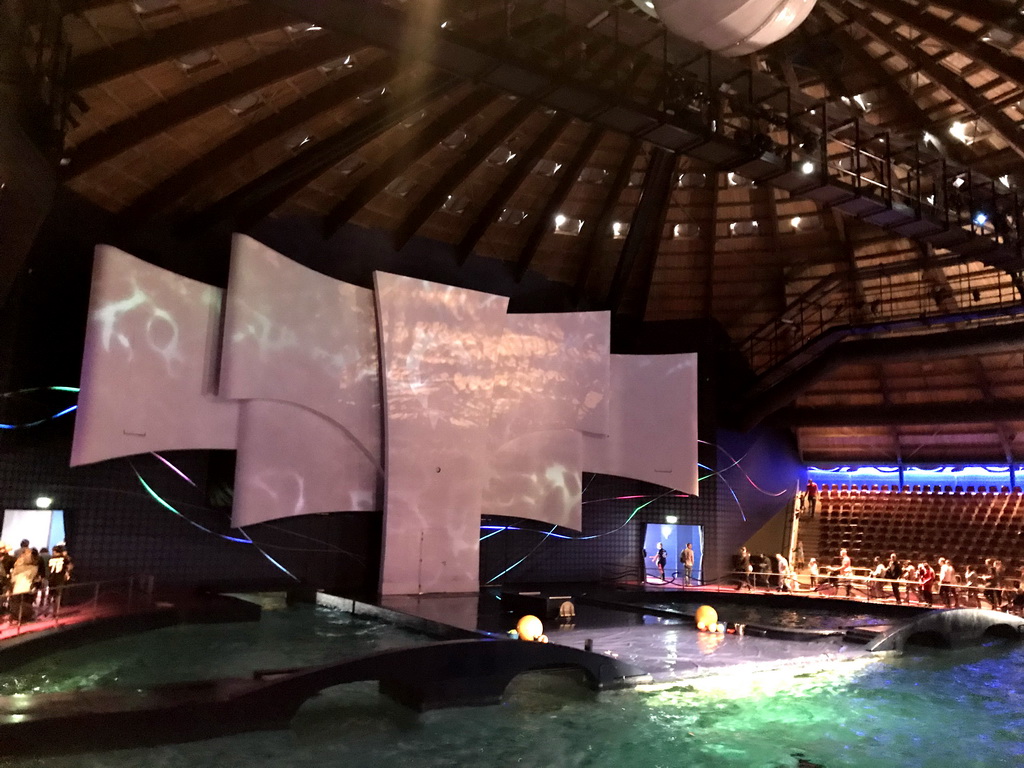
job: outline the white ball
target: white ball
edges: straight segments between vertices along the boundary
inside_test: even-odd
[[[652,0],[658,17],[672,33],[726,56],[735,57],[747,55],[783,38],[803,23],[815,5],[815,0]]]

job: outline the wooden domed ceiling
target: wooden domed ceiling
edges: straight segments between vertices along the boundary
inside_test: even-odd
[[[1013,2],[821,0],[805,24],[786,39],[741,61],[711,57],[673,37],[629,0],[409,0],[271,0],[81,0],[39,4],[29,24],[27,58],[38,71],[68,55],[59,85],[67,120],[59,159],[62,184],[135,228],[170,219],[192,230],[230,226],[243,231],[270,217],[312,218],[328,238],[346,223],[386,231],[398,250],[416,236],[449,243],[460,261],[471,254],[502,261],[516,277],[533,270],[570,287],[580,306],[648,320],[715,319],[759,375],[747,401],[747,422],[772,413],[794,425],[805,459],[820,462],[1023,461],[1024,343],[1013,318],[1023,309],[1017,187],[1024,182],[1024,19]],[[905,346],[878,347],[897,336]]]

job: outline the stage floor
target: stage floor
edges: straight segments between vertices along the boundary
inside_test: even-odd
[[[719,673],[740,674],[798,668],[803,671],[844,661],[869,657],[864,645],[847,640],[842,633],[806,633],[798,640],[729,633],[698,632],[692,620],[647,614],[638,606],[623,610],[592,604],[584,597],[575,601],[576,616],[570,619],[547,619],[543,621],[550,642],[581,649],[586,648],[638,666],[652,675],[656,683],[669,683]],[[381,602],[385,607],[465,629],[487,632],[499,637],[515,626],[518,615],[503,611],[496,593],[484,592],[479,595],[388,596]],[[722,593],[690,589],[689,594],[712,605]],[[656,601],[664,592],[660,590],[644,590],[644,596]],[[567,589],[545,592],[570,596],[574,591]],[[883,631],[886,625],[873,625],[870,630]]]

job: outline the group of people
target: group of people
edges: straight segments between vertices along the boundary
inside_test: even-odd
[[[938,558],[936,571],[928,561],[916,562],[901,559],[892,552],[886,561],[876,556],[866,575],[857,576],[848,550],[840,549],[837,564],[822,569],[814,557],[806,562],[807,586],[813,591],[831,583],[851,598],[854,584],[864,584],[869,599],[885,599],[891,594],[897,604],[916,602],[927,605],[939,604],[949,608],[966,607],[982,607],[1024,613],[1024,566],[1015,579],[1009,576],[1001,560],[988,558],[980,568],[969,564],[961,574],[950,559],[943,557]],[[797,573],[782,554],[775,554],[775,563],[764,554],[752,554],[742,546],[734,564],[738,577],[736,589],[759,587],[794,590],[801,586]]]
[[[814,557],[809,560],[807,566],[811,589],[816,589],[826,581],[835,583],[850,598],[855,581],[865,584],[868,599],[884,600],[891,594],[897,604],[917,602],[927,605],[941,604],[948,608],[971,607],[987,607],[998,610],[1024,611],[1024,566],[1016,579],[1011,579],[1002,560],[987,558],[981,568],[969,564],[961,574],[950,559],[943,557],[937,558],[938,571],[926,560],[916,563],[911,560],[901,560],[894,551],[887,560],[875,557],[864,578],[855,579],[853,564],[847,551],[843,548],[839,555],[839,564],[829,567],[825,579]]]
[[[876,556],[868,578],[869,597],[884,598],[887,584],[898,604],[902,602],[901,589],[909,602],[915,601],[930,605],[936,604],[936,593],[940,604],[948,608],[967,607],[987,607],[996,610],[1006,610],[1020,613],[1024,608],[1024,566],[1016,579],[1010,577],[1003,562],[999,559],[987,558],[982,566],[967,565],[961,574],[950,559],[939,556],[937,572],[927,560],[916,564],[909,560],[899,560],[896,554],[891,552],[888,563],[882,563],[880,558]]]
[[[762,553],[752,553],[744,546],[740,550],[735,563],[735,569],[740,576],[736,584],[737,589],[744,587],[751,589],[756,587],[775,588],[784,591],[791,591],[798,588],[798,579],[796,570],[792,567],[788,559],[780,553],[776,553],[773,559]]]
[[[691,543],[687,543],[685,547],[680,553],[679,558],[683,573],[683,580],[684,586],[691,586],[693,575],[693,571],[695,560],[695,552]],[[667,564],[668,554],[664,547],[662,542],[658,542],[656,554],[650,557],[658,569],[659,575],[662,581],[666,581],[665,568]]]
[[[29,540],[23,539],[18,548],[12,551],[5,542],[0,542],[0,620],[19,623],[33,620],[39,614],[51,613],[59,609],[60,601],[64,586],[70,581],[73,565],[64,545],[56,545],[52,553],[45,547],[40,549],[32,548]]]

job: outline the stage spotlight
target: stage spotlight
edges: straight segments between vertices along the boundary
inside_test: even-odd
[[[987,214],[983,211],[979,211],[974,215],[973,220],[974,224],[980,227],[982,227],[988,222],[989,218]]]
[[[40,509],[49,509],[53,502],[53,498],[46,496],[39,496],[35,501],[36,507]]]
[[[813,173],[815,169],[815,165],[810,161],[806,161],[801,165],[801,170],[805,175],[809,175]]]

